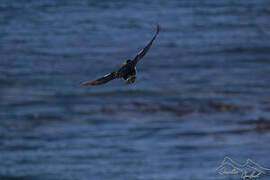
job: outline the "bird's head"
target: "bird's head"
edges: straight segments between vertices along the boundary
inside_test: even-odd
[[[122,67],[130,63],[131,61],[132,60],[128,59],[122,63],[121,67]]]

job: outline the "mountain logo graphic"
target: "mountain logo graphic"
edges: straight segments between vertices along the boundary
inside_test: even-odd
[[[241,176],[242,180],[246,180],[248,178],[252,179],[255,178],[259,178],[262,174],[266,174],[267,171],[270,171],[270,169],[265,168],[251,160],[252,159],[249,159],[242,165],[234,161],[229,157],[225,157],[221,164],[216,170],[217,170],[219,174],[224,175],[232,175],[241,174]]]

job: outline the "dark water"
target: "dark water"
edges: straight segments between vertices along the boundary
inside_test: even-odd
[[[129,180],[134,179],[157,180],[194,180],[241,179],[240,174],[236,175],[220,176],[216,170],[225,156],[229,156],[237,162],[243,163],[249,158],[263,166],[270,168],[270,14],[270,0],[226,0],[218,1],[206,0],[202,1],[176,0],[165,1],[159,0],[132,1],[116,0],[112,1],[84,0],[79,1],[1,0],[0,7],[0,180],[7,180],[62,180],[105,179]],[[123,80],[116,80],[100,87],[79,87],[78,82],[93,79],[117,69],[125,59],[134,57],[139,50],[152,38],[156,23],[160,23],[161,31],[148,54],[137,66],[138,76],[135,84],[126,87]],[[264,180],[270,179],[270,171],[258,178]]]

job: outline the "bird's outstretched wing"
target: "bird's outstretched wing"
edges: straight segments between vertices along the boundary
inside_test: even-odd
[[[97,80],[88,81],[80,83],[80,85],[85,86],[93,85],[94,86],[104,84],[116,78],[117,78],[117,76],[115,72],[113,72],[111,73],[106,75],[102,77],[97,79]]]
[[[159,25],[157,24],[156,32],[154,36],[150,42],[148,43],[146,47],[139,52],[133,60],[133,61],[135,65],[137,64],[139,60],[143,58],[150,48],[153,42],[157,36],[159,32]]]

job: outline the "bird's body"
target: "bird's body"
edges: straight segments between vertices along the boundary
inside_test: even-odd
[[[154,36],[150,42],[148,43],[146,47],[139,52],[133,60],[131,60],[129,59],[123,62],[119,70],[116,71],[106,75],[96,80],[84,82],[80,83],[80,84],[84,86],[93,85],[100,85],[108,82],[114,79],[119,78],[123,78],[126,82],[126,84],[134,83],[136,79],[136,68],[135,68],[140,59],[142,59],[146,53],[147,53],[156,37],[159,32],[159,25],[157,25],[157,30]]]

